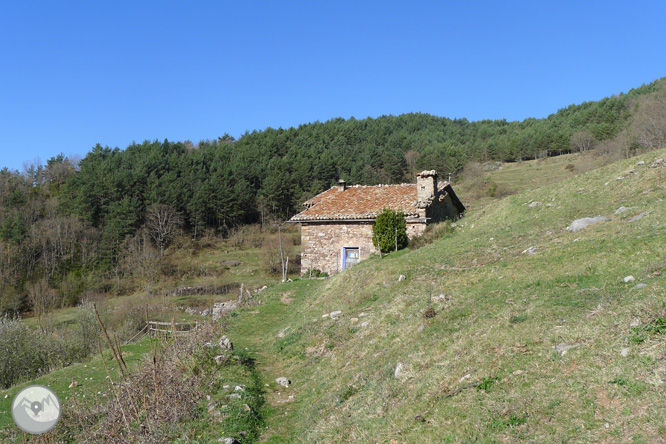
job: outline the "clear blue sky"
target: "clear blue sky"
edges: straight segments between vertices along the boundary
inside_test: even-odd
[[[665,1],[434,1],[430,2],[358,1],[129,1],[0,1],[0,165],[20,170],[23,163],[39,157],[42,162],[59,153],[84,155],[97,143],[119,148],[145,140],[199,140],[216,138],[227,132],[237,138],[247,130],[295,126],[318,120],[422,112],[453,118],[522,120],[527,117],[544,117],[572,103],[595,100],[636,87],[666,75]]]

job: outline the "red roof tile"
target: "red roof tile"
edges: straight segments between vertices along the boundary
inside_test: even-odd
[[[415,184],[401,184],[399,185],[388,185],[366,186],[357,185],[348,187],[342,192],[336,186],[323,192],[306,202],[307,209],[291,218],[291,221],[362,219],[374,219],[383,209],[388,208],[402,212],[408,217],[418,217],[417,189]]]

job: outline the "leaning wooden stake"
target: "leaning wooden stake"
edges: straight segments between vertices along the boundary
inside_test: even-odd
[[[126,380],[127,376],[120,360],[117,354],[113,344],[103,323],[97,310],[96,303],[93,303],[93,307],[98,321],[101,327],[108,344],[111,349],[113,356],[117,363],[122,376]]]

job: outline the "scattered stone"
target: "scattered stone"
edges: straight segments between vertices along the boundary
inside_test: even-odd
[[[400,379],[403,375],[403,365],[402,363],[398,363],[396,367],[394,372],[394,376],[396,379]]]
[[[645,215],[645,213],[641,213],[635,216],[630,219],[629,218],[629,222],[633,222],[641,220]]]
[[[571,349],[581,346],[581,343],[568,344],[566,343],[563,343],[555,345],[552,348],[562,356],[563,356]]]
[[[226,360],[227,359],[227,355],[218,355],[213,358],[218,366],[223,364]]]
[[[630,324],[630,327],[633,328],[639,327],[642,324],[640,320],[641,319],[635,318],[634,319]]]
[[[534,247],[532,246],[522,251],[522,254],[535,255],[537,251],[537,247]]]
[[[268,286],[264,285],[266,286],[261,287],[261,288],[256,290],[255,292],[257,293],[261,293],[262,292],[268,288]]]
[[[236,260],[226,260],[221,262],[221,265],[227,267],[233,267],[237,266],[241,264],[241,262]]]
[[[641,161],[637,162],[637,165],[643,165],[646,163],[644,161]]]
[[[327,318],[329,317],[329,313],[326,313],[322,315],[322,318]]]
[[[640,283],[638,284],[633,288],[638,289],[646,288],[647,286],[648,285],[644,283]]]
[[[441,293],[441,294],[432,297],[432,301],[442,303],[450,300],[450,296],[449,295],[445,293]]]
[[[365,321],[361,323],[360,326],[365,328],[366,327],[369,325],[369,321]]]
[[[622,280],[626,283],[634,281],[636,279],[631,275],[627,276]]]
[[[627,357],[629,353],[630,349],[628,348],[624,348],[620,351],[620,355],[623,357]]]
[[[240,440],[239,442],[236,438],[231,437],[228,437],[224,438],[220,438],[219,437],[218,442],[225,444],[240,444]]]
[[[471,378],[471,373],[470,375],[469,373],[465,375],[459,379],[459,383],[461,383],[470,378]]]
[[[278,338],[282,338],[285,337],[286,333],[292,328],[289,326],[280,331],[277,335]]]
[[[610,218],[601,216],[595,217],[587,217],[575,220],[573,222],[566,230],[573,232],[577,232],[591,225],[599,222],[612,220]]]
[[[212,317],[213,321],[219,320],[223,315],[235,310],[240,307],[239,306],[238,302],[232,301],[225,302],[221,302],[213,304]]]
[[[521,370],[517,370],[513,372],[513,375],[518,376],[518,375],[522,375],[524,372]]]
[[[623,180],[624,178],[624,176],[620,176],[615,179],[617,180]]]
[[[231,350],[233,350],[233,345],[232,343],[226,335],[225,335],[221,337],[218,344],[221,348],[225,348]]]
[[[243,404],[242,406],[245,411],[250,412],[251,412],[251,407],[247,404]]]
[[[351,317],[350,322],[353,324],[359,321],[359,319],[355,317],[353,318],[352,319]]]
[[[422,323],[421,323],[418,328],[417,331],[419,332],[423,331],[423,330],[425,327],[426,326]]]
[[[210,412],[216,408],[217,404],[217,402],[216,401],[212,401],[208,403],[207,407],[207,411]]]
[[[619,214],[625,211],[632,209],[632,207],[627,207],[621,206],[613,213],[618,214]]]
[[[235,398],[239,399],[241,398],[241,394],[239,393],[233,393],[229,395],[227,395],[227,398]]]
[[[245,391],[243,387],[241,386],[235,386],[234,390],[237,391],[241,391],[241,392]]]
[[[287,387],[291,384],[291,381],[288,379],[284,377],[280,377],[276,379],[276,383],[280,385],[280,386]]]
[[[399,282],[405,280],[406,278],[406,276],[402,275],[400,275],[398,280]]]
[[[536,207],[542,204],[541,202],[533,201],[535,202],[532,202],[527,206],[531,208]]]
[[[342,311],[340,310],[336,310],[338,311],[334,311],[330,313],[329,314],[330,318],[333,319],[338,319],[336,318],[342,315]]]
[[[364,312],[360,313],[358,316],[359,318],[368,316],[370,315]]]

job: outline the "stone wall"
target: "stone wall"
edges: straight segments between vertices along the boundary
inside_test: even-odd
[[[460,216],[460,215],[449,194],[445,191],[439,191],[426,210],[426,216],[429,224],[442,222],[448,219],[453,220],[457,220]]]
[[[301,232],[301,274],[309,273],[310,267],[326,272],[331,275],[342,270],[342,253],[344,247],[358,247],[360,260],[367,259],[375,250],[372,241],[372,230],[373,222],[358,222],[354,223],[333,222],[329,223],[302,223]]]
[[[377,250],[372,243],[372,228],[375,221],[361,222],[342,222],[330,222],[314,223],[302,222],[301,227],[301,274],[308,274],[311,267],[325,272],[331,275],[343,270],[343,248],[348,247],[359,248],[359,259],[364,260]],[[425,223],[407,223],[407,234],[409,238],[422,234],[425,229]]]

